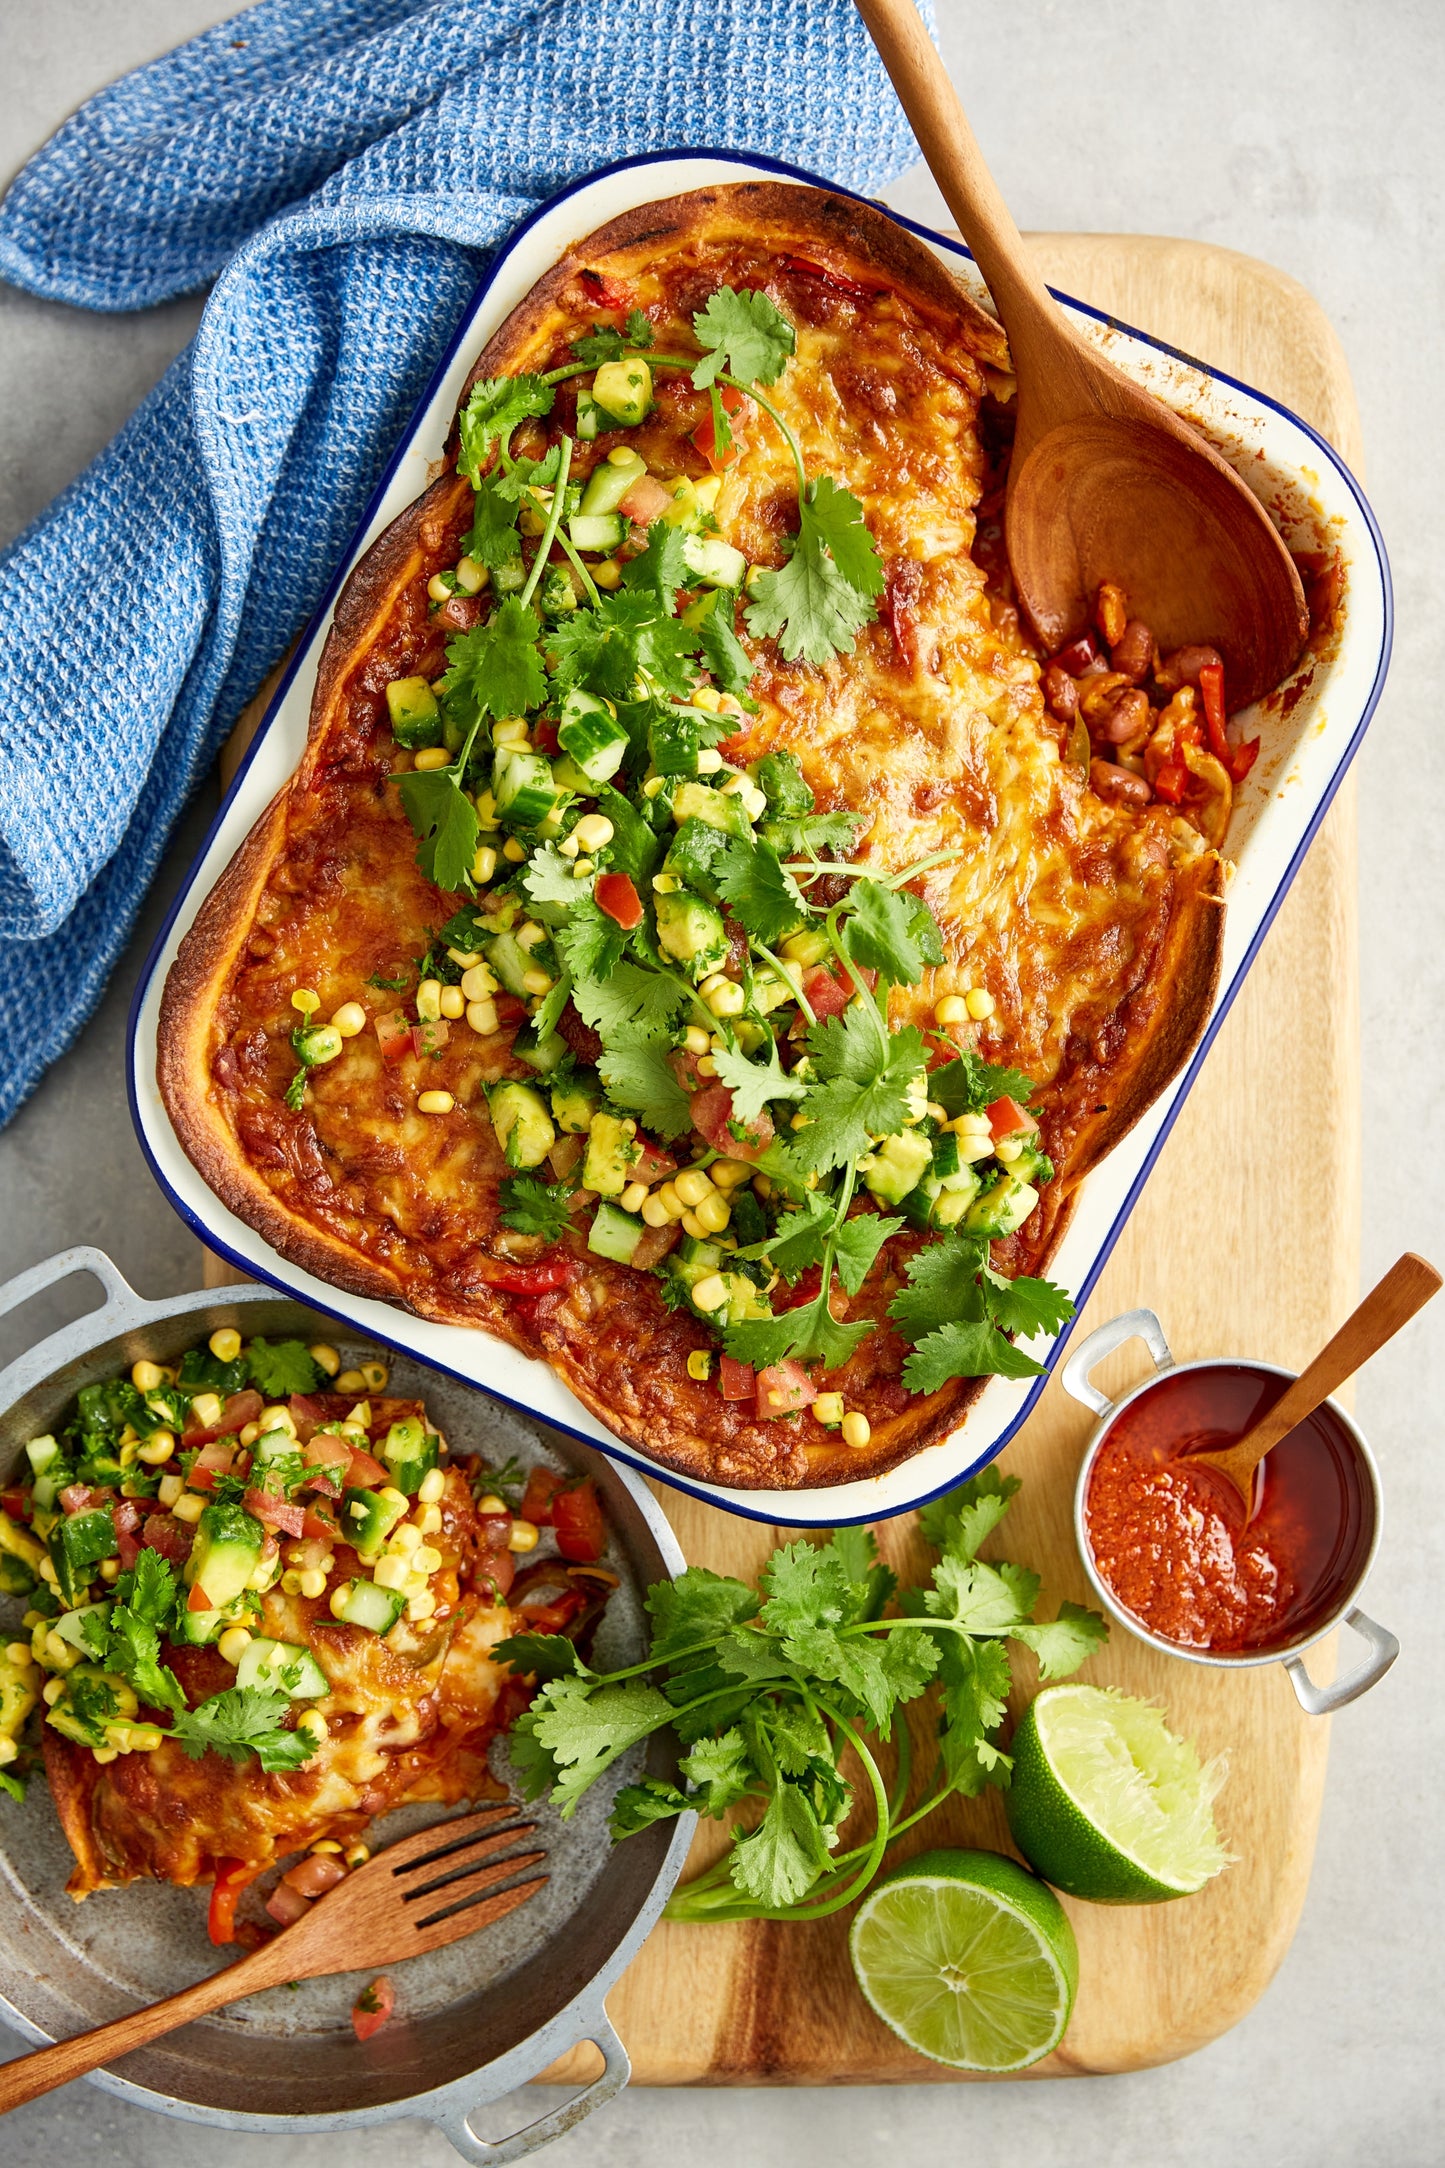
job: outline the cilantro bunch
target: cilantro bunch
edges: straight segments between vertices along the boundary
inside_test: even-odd
[[[692,1920],[821,1918],[853,1902],[876,1875],[890,1843],[957,1795],[1007,1784],[1011,1764],[996,1742],[1011,1685],[1010,1640],[1033,1651],[1043,1680],[1070,1674],[1105,1642],[1108,1627],[1098,1614],[1065,1601],[1053,1621],[1038,1621],[1039,1577],[1023,1566],[981,1561],[978,1550],[1002,1520],[1019,1483],[990,1469],[920,1512],[921,1531],[940,1554],[926,1583],[901,1589],[867,1529],[838,1528],[824,1544],[784,1544],[763,1567],[758,1589],[695,1567],[647,1592],[652,1642],[645,1661],[614,1673],[594,1674],[563,1637],[522,1635],[500,1644],[495,1654],[545,1682],[509,1739],[527,1798],[548,1794],[565,1816],[622,1755],[660,1731],[681,1743],[680,1785],[652,1776],[618,1790],[610,1819],[617,1840],[689,1810],[717,1819],[739,1810],[731,1846],[717,1863],[673,1895],[665,1916]],[[934,1743],[934,1766],[921,1787],[912,1783],[912,1731],[900,1712],[920,1702]],[[872,1827],[845,1847],[842,1829],[857,1803],[857,1769]],[[879,1746],[895,1746],[891,1778]]]

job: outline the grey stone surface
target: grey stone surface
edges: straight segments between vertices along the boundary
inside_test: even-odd
[[[1168,233],[1205,238],[1274,261],[1313,288],[1341,333],[1361,397],[1372,495],[1394,559],[1399,617],[1394,676],[1360,766],[1366,1149],[1365,1275],[1372,1279],[1403,1246],[1445,1252],[1440,1018],[1445,995],[1439,888],[1444,658],[1437,568],[1444,471],[1437,363],[1445,336],[1439,100],[1445,84],[1445,13],[1425,0],[1386,0],[1365,12],[1343,0],[1220,0],[1206,12],[1178,0],[992,10],[939,0],[945,53],[1021,226]],[[1445,1350],[1445,1315],[1428,1317],[1361,1382],[1357,1407],[1384,1463],[1391,1519],[1370,1596],[1406,1645],[1388,1681],[1338,1720],[1314,1880],[1299,1935],[1268,1995],[1234,2032],[1186,2062],[1125,2078],[1040,2085],[815,2092],[635,2093],[554,2149],[557,2168],[792,2160],[801,2167],[1002,2155],[1059,2168],[1141,2161],[1181,2168],[1248,2156],[1290,2168],[1423,2167],[1440,2159],[1442,1954],[1435,1930],[1442,1724],[1428,1653],[1437,1637],[1442,1485],[1431,1388]],[[131,1134],[120,1081],[126,1005],[145,933],[84,1040],[0,1139],[0,1258],[7,1273],[80,1238],[102,1243],[148,1294],[194,1283],[195,1245],[151,1185]],[[197,304],[108,320],[39,304],[0,287],[0,538],[14,533],[104,442],[190,332]],[[0,172],[9,173],[90,90],[224,13],[204,0],[0,0],[7,87],[0,119]],[[103,2158],[135,2168],[196,2151],[214,2168],[323,2168],[336,2142],[199,2135],[77,2087],[0,2125],[0,2158],[11,2168]],[[417,2168],[444,2168],[450,2149],[420,2129],[347,2142],[349,2168],[380,2168],[404,2145]],[[1267,1118],[1254,1164],[1221,1170],[1221,1236],[1227,1242],[1229,1185],[1270,1179]],[[890,191],[899,208],[937,218],[937,195],[921,170]],[[201,832],[199,811],[176,845],[168,878],[177,881]]]

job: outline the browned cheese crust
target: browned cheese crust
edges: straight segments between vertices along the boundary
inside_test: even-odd
[[[1074,1186],[1161,1092],[1198,1041],[1214,995],[1222,929],[1222,864],[1168,808],[1105,805],[1064,758],[1039,690],[1037,662],[991,603],[972,550],[984,459],[977,424],[988,371],[1008,363],[1002,335],[927,248],[865,204],[769,182],[711,189],[641,208],[574,245],[488,343],[473,376],[557,368],[597,315],[604,278],[650,316],[660,352],[689,350],[691,315],[724,283],[767,290],[798,327],[798,354],[770,393],[800,436],[810,468],[830,471],[860,498],[890,581],[878,621],[827,667],[783,663],[772,642],[745,642],[758,667],[742,759],[785,746],[799,759],[820,804],[870,816],[863,861],[890,869],[963,844],[966,854],[918,883],[944,930],[947,963],[894,997],[894,1020],[925,1023],[945,992],[987,988],[996,1010],[972,1035],[980,1052],[1038,1078],[1044,1141],[1060,1173],[1030,1222],[994,1252],[1007,1271],[1039,1271],[1059,1242]],[[711,1341],[696,1319],[665,1307],[655,1276],[589,1256],[575,1285],[535,1299],[509,1295],[496,1279],[528,1246],[499,1225],[500,1159],[482,1087],[521,1070],[506,1031],[487,1040],[459,1028],[440,1058],[385,1066],[370,1030],[312,1079],[304,1112],[286,1110],[294,988],[316,988],[323,1019],[345,1000],[395,1006],[366,982],[403,971],[455,907],[422,877],[398,792],[384,690],[392,677],[441,671],[446,634],[427,607],[427,579],[455,562],[472,514],[452,435],[443,475],[379,540],[347,581],[321,661],[305,757],[203,906],[167,981],[159,1037],[159,1083],[181,1143],[218,1196],[288,1260],[347,1290],[490,1333],[548,1361],[590,1411],[632,1446],[690,1477],[741,1487],[818,1486],[878,1473],[954,1430],[981,1383],[960,1380],[926,1399],[908,1394],[898,1375],[907,1349],[885,1323],[828,1382],[871,1419],[871,1445],[851,1453],[811,1417],[766,1422],[686,1374],[687,1353]],[[716,512],[722,532],[755,563],[779,565],[797,501],[785,448],[761,415],[746,412]],[[656,409],[641,428],[580,445],[574,476],[626,440],[662,475],[707,471],[689,439],[706,405],[679,376],[658,374]],[[884,1315],[916,1237],[897,1237],[849,1314]],[[419,1115],[416,1095],[431,1086],[455,1095],[450,1116]],[[571,428],[576,384],[560,386],[550,429]]]

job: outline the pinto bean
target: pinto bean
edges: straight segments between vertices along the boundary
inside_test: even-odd
[[[1101,671],[1090,675],[1080,681],[1080,709],[1092,728],[1110,713],[1120,697],[1129,687],[1129,681],[1121,672]]]
[[[1042,684],[1045,700],[1051,712],[1062,722],[1072,721],[1078,710],[1078,688],[1074,679],[1056,662],[1049,662],[1044,670]]]
[[[1138,683],[1148,676],[1157,664],[1158,652],[1151,630],[1142,620],[1130,619],[1122,635],[1113,645],[1110,658],[1112,668]]]
[[[1151,787],[1145,779],[1118,765],[1096,758],[1090,764],[1090,783],[1097,796],[1110,802],[1142,805],[1150,802],[1152,795]]]
[[[1151,711],[1147,696],[1136,688],[1124,692],[1109,711],[1092,725],[1094,734],[1101,742],[1112,745],[1122,745],[1143,737],[1150,728]]]
[[[1222,666],[1222,657],[1211,647],[1196,644],[1178,648],[1163,658],[1156,671],[1156,681],[1165,691],[1174,692],[1186,683],[1198,686],[1200,670],[1207,666]]]

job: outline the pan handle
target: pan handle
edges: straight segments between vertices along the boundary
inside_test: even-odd
[[[75,1274],[88,1273],[102,1285],[106,1300],[91,1316],[99,1340],[126,1324],[141,1321],[148,1308],[105,1253],[88,1245],[78,1245],[46,1259],[0,1286],[0,1317],[39,1293]],[[36,1358],[58,1334],[49,1335],[17,1359],[33,1371]]]
[[[590,2040],[602,2053],[604,2068],[596,2079],[561,2105],[496,2143],[480,2138],[472,2128],[466,2111],[459,2108],[433,2119],[459,2154],[476,2168],[500,2168],[523,2159],[571,2129],[613,2098],[625,2086],[632,2071],[628,2054],[603,2008],[598,2009],[595,2016],[585,2021],[576,2035],[576,2044]],[[553,2060],[562,2049],[555,2042],[549,2046],[548,2061]]]

